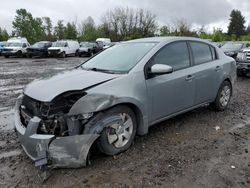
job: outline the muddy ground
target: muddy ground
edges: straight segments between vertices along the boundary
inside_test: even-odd
[[[92,165],[81,169],[62,169],[43,171],[36,168],[33,163],[25,154],[19,144],[13,129],[13,113],[12,109],[16,98],[21,92],[25,84],[38,77],[71,68],[83,61],[83,58],[49,59],[19,59],[15,58],[7,59],[0,57],[0,187],[216,187],[220,188],[227,187],[250,187],[250,79],[244,78],[238,78],[235,88],[234,95],[228,110],[224,112],[215,112],[208,106],[206,106],[151,127],[148,135],[140,137],[136,137],[135,141],[131,148],[126,152],[117,156],[111,157],[96,153],[92,158]]]

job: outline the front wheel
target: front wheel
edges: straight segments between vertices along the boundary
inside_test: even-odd
[[[217,96],[214,102],[213,101],[213,106],[216,110],[221,111],[225,110],[228,106],[232,95],[232,88],[231,84],[227,81],[224,81],[221,86],[217,94]]]
[[[123,152],[129,148],[133,141],[136,133],[136,118],[134,113],[131,109],[126,106],[118,106],[108,110],[101,115],[95,123],[98,124],[102,125],[104,128],[98,140],[97,141],[97,146],[101,152],[102,152],[108,155],[115,155],[120,153]]]

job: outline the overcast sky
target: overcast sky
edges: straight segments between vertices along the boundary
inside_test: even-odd
[[[207,29],[211,31],[213,27],[218,27],[223,28],[226,32],[228,23],[229,15],[232,9],[239,9],[246,18],[247,26],[250,21],[250,0],[6,0],[2,0],[0,4],[0,26],[5,27],[8,31],[12,31],[12,22],[14,19],[16,9],[24,8],[31,12],[34,17],[40,17],[47,16],[51,18],[54,24],[60,19],[71,22],[74,21],[80,22],[89,16],[93,17],[96,23],[99,23],[102,15],[108,10],[117,7],[122,7],[141,8],[146,9],[157,15],[158,20],[161,25],[166,24],[168,25],[180,19],[184,19],[194,26],[206,25]]]

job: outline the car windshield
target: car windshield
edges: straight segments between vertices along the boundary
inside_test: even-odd
[[[6,46],[9,47],[22,47],[22,43],[14,42],[8,42]]]
[[[0,42],[0,46],[5,46],[7,44],[4,42]]]
[[[92,47],[93,45],[93,43],[82,43],[81,42],[80,47]]]
[[[85,69],[97,71],[104,71],[118,73],[125,73],[132,69],[156,44],[157,43],[153,43],[145,42],[138,43],[132,42],[134,43],[125,43],[117,45],[104,51],[93,58],[82,64],[81,67]]]
[[[54,42],[52,45],[52,47],[64,47],[66,43],[64,42]]]
[[[38,42],[34,44],[33,43],[32,47],[39,48],[40,48],[44,47],[46,43],[42,42]]]
[[[225,44],[220,48],[223,49],[238,50],[242,48],[243,44],[241,43],[227,43]]]

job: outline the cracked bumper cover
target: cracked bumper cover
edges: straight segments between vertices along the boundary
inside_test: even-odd
[[[17,135],[22,146],[27,155],[34,161],[36,166],[42,166],[46,165],[53,168],[57,167],[70,168],[77,168],[82,167],[87,165],[88,159],[88,155],[90,148],[94,142],[99,136],[98,134],[92,134],[80,135],[61,137],[55,137],[55,135],[47,135],[37,134],[37,129],[39,124],[41,120],[37,117],[33,117],[29,122],[26,128],[25,127],[20,120],[19,107],[22,100],[17,100],[15,111],[15,118],[14,122]]]

